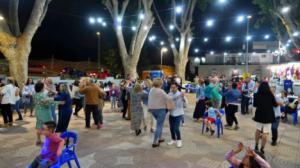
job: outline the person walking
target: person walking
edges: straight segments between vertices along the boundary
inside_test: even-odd
[[[105,105],[106,92],[100,87],[99,86],[100,92],[100,94],[98,104],[99,120],[100,128],[104,127],[103,126],[103,109]]]
[[[230,129],[232,129],[233,123],[234,122],[235,124],[234,130],[235,128],[235,130],[239,129],[238,121],[235,115],[235,114],[238,110],[238,108],[239,98],[241,97],[241,93],[240,92],[237,88],[237,83],[234,82],[230,85],[229,83],[229,89],[225,94],[224,96],[225,100],[225,113],[227,125],[225,125],[225,128]]]
[[[73,115],[77,116],[78,118],[78,113],[83,107],[83,101],[84,97],[83,95],[79,93],[79,80],[76,80],[73,85],[72,90],[72,96],[73,104],[75,104],[75,107]]]
[[[109,89],[109,95],[111,102],[111,109],[115,109],[116,107],[117,99],[119,95],[119,90],[115,85],[113,82],[111,86]]]
[[[143,121],[144,125],[144,129],[145,131],[147,130],[148,122],[150,122],[150,132],[152,132],[153,133],[155,129],[156,122],[155,118],[151,115],[153,114],[148,115],[149,112],[148,107],[148,98],[150,90],[152,86],[152,81],[150,79],[146,79],[144,82],[143,92],[147,95],[147,96],[143,98],[143,102],[142,106],[143,106],[144,117]]]
[[[171,97],[165,93],[165,91],[161,89],[163,83],[161,79],[156,78],[153,82],[153,89],[152,87],[149,93],[148,106],[149,110],[157,121],[156,129],[154,135],[153,143],[152,146],[153,148],[158,147],[160,143],[164,142],[164,139],[162,139],[162,135],[163,127],[166,115],[168,109],[170,110],[174,108],[174,104]]]
[[[253,92],[253,90],[255,86],[255,82],[253,81],[248,77],[246,77],[246,78],[242,85],[242,91],[241,108],[241,113],[244,114],[248,114],[249,108],[250,96]]]
[[[135,131],[136,136],[140,135],[141,131],[141,124],[144,118],[144,114],[142,105],[143,97],[144,99],[147,95],[147,94],[143,92],[143,90],[142,86],[138,83],[136,83],[133,89],[130,90],[130,97],[131,115],[131,129]]]
[[[55,101],[60,101],[64,102],[64,103],[58,106],[58,121],[56,131],[61,133],[67,131],[68,126],[71,118],[72,112],[72,100],[70,94],[69,88],[67,84],[60,84],[59,87],[59,93],[54,98]]]
[[[94,122],[97,128],[98,129],[102,128],[99,122],[99,113],[98,109],[99,97],[101,96],[101,92],[99,87],[94,83],[92,79],[88,78],[84,78],[80,81],[79,92],[84,95],[85,95],[85,116],[86,128],[90,128],[90,119],[91,113],[93,114]]]
[[[284,100],[280,97],[284,97],[283,93],[282,91],[281,95],[276,95],[276,86],[275,86],[273,87],[272,88],[272,93],[274,94],[276,102],[278,106],[277,107],[273,107],[275,116],[275,120],[272,124],[271,126],[272,136],[272,140],[271,144],[272,146],[276,146],[277,145],[278,133],[278,129],[282,113],[281,115],[281,107],[284,106]]]
[[[203,79],[199,79],[199,86],[197,87],[196,94],[196,104],[195,109],[193,115],[193,117],[196,121],[203,117],[205,110],[205,86],[204,82],[205,83]]]
[[[26,83],[24,87],[23,88],[22,93],[22,97],[24,105],[24,116],[26,116],[27,110],[29,107],[30,111],[30,117],[34,116],[33,115],[33,107],[34,109],[33,104],[34,104],[33,99],[33,95],[35,92],[33,80],[34,79],[28,78]]]
[[[15,104],[15,94],[14,81],[12,78],[8,78],[7,80],[7,84],[1,89],[0,94],[2,95],[1,108],[2,116],[4,121],[4,125],[7,126],[12,126],[13,124],[13,118],[12,109],[12,105]]]
[[[128,97],[129,93],[128,95],[126,84],[127,86],[126,81],[127,80],[125,80],[121,82],[120,86],[121,94],[121,99],[120,97],[123,106],[121,111],[122,113],[122,117],[123,119],[127,119],[126,116],[128,104]]]
[[[254,94],[254,102],[253,104],[256,109],[255,114],[253,119],[256,123],[255,142],[255,150],[258,150],[259,140],[261,136],[262,138],[260,152],[264,153],[264,149],[268,139],[268,134],[270,133],[271,129],[271,125],[275,120],[275,114],[273,108],[273,107],[277,107],[277,103],[268,83],[264,81],[260,85],[256,94]]]
[[[176,146],[179,148],[183,147],[182,146],[182,142],[180,130],[180,127],[183,115],[184,115],[184,103],[185,101],[184,94],[178,90],[178,86],[174,83],[172,84],[171,85],[171,90],[169,94],[167,95],[171,96],[175,105],[175,108],[171,110],[170,109],[169,121],[171,136],[171,141],[166,144],[171,145],[173,145],[176,141]]]

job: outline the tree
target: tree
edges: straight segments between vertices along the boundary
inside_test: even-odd
[[[181,1],[182,5],[184,4],[184,6],[183,6],[179,9],[181,13],[179,17],[177,17],[176,12],[176,0],[171,0],[171,8],[175,10],[171,12],[171,22],[169,17],[168,20],[163,20],[160,14],[157,9],[155,3],[154,6],[154,10],[163,30],[166,34],[168,38],[168,42],[170,43],[171,49],[174,56],[175,71],[177,75],[181,77],[184,81],[185,79],[185,75],[186,67],[188,60],[188,56],[190,47],[192,40],[192,32],[193,28],[192,25],[194,12],[197,4],[199,4],[200,10],[204,11],[207,5],[207,3],[211,0],[185,0]],[[172,23],[170,29],[175,29],[178,33],[180,38],[179,45],[177,47],[175,42],[176,38],[172,32],[167,28],[166,23]]]
[[[28,63],[29,55],[31,51],[31,42],[35,33],[40,26],[46,14],[49,5],[52,0],[35,0],[29,19],[22,33],[19,24],[18,14],[19,4],[19,0],[9,0],[9,15],[7,19],[3,19],[0,22],[0,51],[8,61],[10,74],[18,83],[22,88],[27,80],[28,74]]]
[[[122,72],[121,60],[120,62],[119,57],[120,56],[118,56],[116,51],[112,49],[108,49],[110,50],[106,50],[103,55],[106,55],[103,58],[103,64],[106,65],[106,69],[107,68],[111,71],[109,72],[115,75]]]
[[[118,45],[119,50],[126,77],[130,77],[135,78],[137,77],[137,66],[142,48],[144,44],[148,34],[154,22],[154,18],[151,9],[152,3],[153,5],[153,0],[145,0],[133,1],[139,3],[136,11],[139,18],[135,26],[135,30],[130,41],[130,46],[127,47],[125,39],[123,33],[122,24],[122,20],[129,4],[130,0],[125,0],[121,1],[117,0],[104,0],[103,2],[110,14],[114,22],[113,28],[115,32],[117,37]],[[135,5],[132,2],[131,5]]]
[[[273,23],[279,22],[276,20],[279,19],[284,27],[289,36],[296,48],[300,49],[300,35],[296,36],[295,33],[299,33],[300,27],[300,1],[298,0],[253,0],[254,5],[258,5],[261,11],[260,14],[270,17]],[[290,11],[284,11],[282,10],[286,7],[290,8]],[[273,26],[277,27],[278,29],[277,34],[280,30],[280,28],[273,24]]]

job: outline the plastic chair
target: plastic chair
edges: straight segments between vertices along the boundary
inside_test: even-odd
[[[221,117],[217,117],[217,118],[214,124],[215,124],[217,129],[216,134],[217,132],[217,138],[220,138],[221,133],[223,136],[223,126]],[[206,113],[208,112],[204,113],[203,119],[204,119],[202,123],[202,135],[204,132],[205,127],[205,123],[204,121],[207,117],[208,114]],[[223,115],[225,114],[225,112],[222,108],[219,112]]]
[[[298,112],[296,111],[292,113],[293,123],[294,126],[297,125],[298,121]]]
[[[61,156],[59,157],[57,162],[49,168],[59,168],[66,163],[67,163],[69,168],[72,168],[71,161],[74,160],[76,164],[77,168],[80,168],[80,165],[77,157],[75,152],[75,148],[77,143],[77,137],[78,139],[77,133],[69,131],[62,133],[61,138],[65,139],[66,141],[66,146],[64,150],[62,152]],[[72,144],[69,143],[72,142]]]

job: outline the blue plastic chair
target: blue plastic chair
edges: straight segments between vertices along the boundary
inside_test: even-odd
[[[77,157],[75,152],[75,148],[77,143],[77,139],[78,139],[77,133],[69,131],[62,133],[61,138],[62,138],[66,140],[66,146],[64,150],[62,152],[61,156],[59,157],[57,162],[49,168],[59,168],[66,163],[67,163],[69,168],[72,168],[71,161],[74,160],[76,164],[77,168],[80,168],[80,165]],[[71,144],[69,143],[72,142]]]
[[[220,138],[221,133],[223,136],[223,126],[221,117],[217,117],[217,118],[214,124],[216,125],[217,129],[216,134],[217,132],[217,138]],[[202,135],[204,132],[205,127],[205,123],[203,120],[202,125]],[[223,115],[225,114],[225,112],[222,108],[219,112]],[[205,120],[207,117],[207,113],[208,112],[204,113],[203,119]]]
[[[293,123],[294,126],[297,125],[298,121],[298,112],[296,111],[292,113]]]

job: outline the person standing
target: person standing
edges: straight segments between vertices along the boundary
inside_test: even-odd
[[[226,92],[224,96],[225,100],[225,112],[227,125],[225,125],[225,128],[231,129],[234,121],[235,124],[234,130],[235,128],[235,130],[239,129],[238,121],[235,115],[235,114],[238,110],[238,108],[239,98],[241,97],[241,93],[240,92],[237,88],[237,83],[233,82],[230,87],[230,84],[229,86],[229,90]]]
[[[141,131],[141,124],[144,118],[144,114],[142,105],[142,101],[147,95],[147,94],[143,92],[143,90],[142,86],[138,83],[136,83],[133,89],[130,90],[130,97],[131,115],[131,129],[135,131],[136,136],[140,135]]]
[[[44,80],[45,88],[45,92],[49,95],[47,96],[53,97],[57,94],[56,87],[53,82],[51,78],[47,78]],[[52,104],[51,106],[51,110],[53,121],[55,121],[57,123],[56,105]]]
[[[15,101],[14,108],[18,114],[18,119],[15,121],[19,121],[24,119],[23,118],[20,110],[20,101],[21,103],[20,96],[20,91],[17,81],[14,81],[15,97]]]
[[[94,122],[97,127],[98,130],[99,128],[100,130],[101,126],[99,122],[99,113],[98,109],[99,97],[101,96],[101,92],[99,87],[94,83],[93,84],[93,80],[89,78],[83,78],[80,83],[79,90],[80,93],[84,95],[85,95],[85,116],[86,128],[90,128],[90,119],[91,113],[93,114]]]
[[[273,107],[275,115],[275,120],[272,124],[271,126],[272,134],[272,140],[271,144],[272,146],[276,146],[277,145],[278,133],[278,129],[282,113],[281,115],[281,108],[284,104],[284,100],[280,97],[282,96],[282,97],[284,96],[282,92],[282,95],[276,95],[276,87],[272,87],[272,93],[274,94],[276,102],[278,106],[277,107]]]
[[[35,105],[35,110],[36,122],[37,136],[36,145],[42,145],[41,135],[42,127],[43,129],[43,124],[49,121],[53,121],[52,113],[51,108],[52,105],[56,105],[63,102],[55,102],[53,98],[51,98],[46,94],[44,89],[45,87],[44,83],[40,82],[37,82],[34,87],[35,87],[35,93],[33,96],[34,101]]]
[[[212,80],[213,84],[213,87],[211,93],[211,102],[213,103],[213,107],[217,109],[219,109],[221,106],[222,97],[221,92],[220,94],[221,89],[218,77],[215,76]]]
[[[111,109],[115,109],[116,107],[117,98],[119,95],[119,91],[117,87],[116,87],[114,83],[112,83],[110,88],[109,89],[109,95],[111,102]]]
[[[204,82],[205,84],[205,88],[204,92],[205,96],[205,101],[212,99],[211,98],[211,94],[213,86],[212,82],[211,84],[211,80],[210,76],[207,80],[206,78]]]
[[[253,104],[256,109],[255,114],[253,119],[256,123],[255,142],[255,150],[258,150],[259,140],[261,136],[262,138],[260,152],[264,153],[264,149],[268,139],[268,136],[271,130],[271,125],[275,120],[275,116],[274,112],[273,107],[277,107],[277,103],[268,83],[268,82],[263,81],[260,85],[256,94],[254,94],[254,102]]]
[[[99,120],[100,128],[104,127],[103,126],[103,109],[105,105],[105,100],[106,94],[104,90],[100,87],[99,86],[100,92],[99,100],[98,104]]]
[[[56,130],[56,132],[60,132],[61,133],[67,131],[68,126],[71,118],[72,112],[72,101],[69,90],[67,84],[60,84],[59,87],[59,93],[54,98],[55,101],[60,101],[64,102],[64,103],[58,106],[58,122]]]
[[[205,83],[203,79],[201,79],[197,82],[199,82],[199,86],[197,87],[196,94],[196,103],[197,101],[194,112],[193,117],[195,120],[199,120],[199,118],[202,118],[204,114],[205,110],[205,86],[204,82]]]
[[[143,123],[144,125],[144,130],[147,131],[148,119],[149,118],[150,122],[150,132],[152,132],[153,133],[155,129],[154,126],[156,122],[153,116],[151,115],[149,116],[148,113],[149,113],[148,106],[148,98],[149,94],[152,84],[151,80],[149,79],[147,79],[145,80],[144,81],[143,91],[146,95],[148,95],[143,98],[143,104],[142,104],[144,115]]]
[[[171,96],[175,105],[175,108],[171,110],[170,111],[169,121],[171,136],[171,141],[167,143],[169,144],[167,145],[173,145],[176,141],[176,145],[179,149],[180,148],[182,147],[182,143],[180,129],[180,124],[182,120],[182,118],[184,114],[184,109],[183,105],[185,101],[184,95],[182,92],[178,91],[178,86],[174,83],[172,84],[171,85],[171,90],[169,94],[167,95]]]
[[[13,124],[13,118],[12,109],[12,105],[15,104],[15,96],[14,81],[12,78],[8,78],[7,80],[7,84],[3,87],[0,93],[2,96],[1,106],[2,110],[1,109],[3,119],[4,121],[4,125],[7,126],[12,126]]]
[[[75,105],[75,107],[73,115],[77,116],[78,118],[78,113],[83,107],[83,101],[84,97],[83,95],[79,93],[79,82],[80,81],[76,80],[73,85],[72,90],[72,98],[73,102]]]
[[[29,107],[30,111],[30,117],[34,116],[33,115],[33,107],[34,109],[33,104],[34,104],[33,99],[33,95],[35,92],[33,80],[34,79],[28,78],[26,83],[24,87],[23,88],[22,93],[22,97],[24,105],[24,116],[26,116],[27,110]]]
[[[246,77],[246,78],[242,85],[242,91],[241,108],[241,113],[244,114],[248,114],[249,104],[250,100],[250,96],[253,92],[253,90],[255,86],[255,82],[253,81],[248,77]]]
[[[165,119],[166,115],[168,109],[172,109],[174,108],[174,104],[171,97],[165,93],[165,91],[161,89],[163,83],[161,79],[159,79],[155,78],[153,82],[153,89],[152,87],[149,93],[148,106],[149,110],[157,121],[156,129],[155,132],[152,146],[153,148],[158,147],[160,143],[164,142],[164,139],[162,139],[162,132]]]

